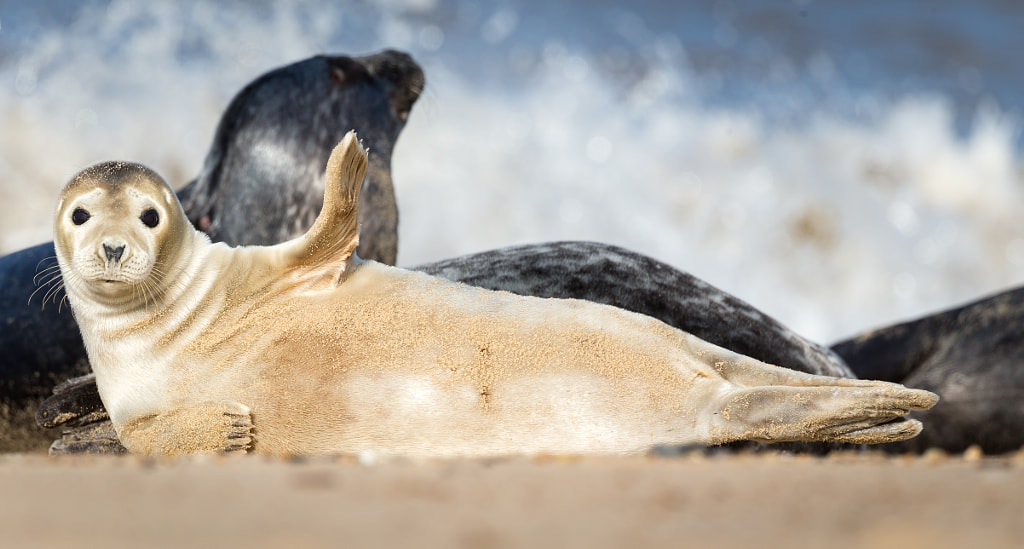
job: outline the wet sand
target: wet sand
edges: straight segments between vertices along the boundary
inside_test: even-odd
[[[384,461],[345,457],[282,461],[250,456],[235,458],[206,457],[171,460],[73,457],[51,458],[36,454],[0,454],[0,547],[100,547],[439,547],[840,547],[1019,547],[1024,537],[1024,452],[996,458],[969,452],[962,456],[889,457],[870,453],[841,453],[825,458],[781,454],[618,458],[525,458],[492,460]]]

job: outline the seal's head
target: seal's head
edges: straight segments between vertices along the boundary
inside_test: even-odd
[[[176,264],[182,252],[185,233],[192,230],[172,189],[159,175],[142,165],[126,162],[104,162],[92,166],[75,175],[63,189],[57,206],[54,224],[54,235],[56,254],[68,288],[85,294],[94,301],[118,301],[151,298],[162,289],[163,281]]]

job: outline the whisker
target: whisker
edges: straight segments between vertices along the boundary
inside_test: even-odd
[[[151,287],[152,281],[148,278],[142,280],[139,286],[143,296],[144,306],[147,313],[149,313],[149,306],[152,301],[154,307],[157,305],[153,288]]]
[[[76,288],[82,284],[80,277],[71,269],[62,280],[58,287],[47,294],[52,298],[54,303],[58,305],[58,313],[61,313],[64,303],[70,301],[65,287],[70,285],[72,288]],[[58,303],[56,296],[60,289],[66,290]]]
[[[59,270],[61,266],[57,265],[53,265],[42,270],[36,273],[33,278],[33,283],[38,284],[38,279],[52,273],[55,270]]]
[[[61,281],[56,281],[56,284],[51,287],[46,293],[43,297],[42,304],[44,310],[47,301],[51,301],[56,304],[56,297],[59,293],[64,287],[64,283]]]
[[[157,262],[153,268],[158,274],[162,281],[172,278],[172,283],[167,290],[172,288],[184,291],[188,289],[188,281],[182,274],[186,272],[184,267],[178,266],[174,267],[174,273],[170,273],[164,269],[164,264]],[[162,298],[166,296],[166,289],[160,293]],[[173,274],[173,276],[168,275]]]
[[[47,298],[51,300],[51,302],[57,305],[58,309],[58,314],[62,313],[63,305],[68,298],[65,285],[69,282],[65,279],[57,284],[55,288],[48,292],[48,297],[44,297],[44,307]],[[65,290],[59,301],[57,300],[57,296],[60,295],[60,290]]]
[[[41,290],[46,289],[52,285],[56,281],[60,280],[61,276],[58,272],[56,275],[52,276],[43,283],[36,283],[37,287],[29,296],[27,304],[30,305],[33,297]],[[46,298],[45,300],[45,293],[42,303],[43,308],[45,308]],[[48,289],[47,293],[50,291]]]
[[[49,256],[42,259],[37,263],[36,270],[38,270],[40,265],[49,260],[55,260],[57,259],[55,255],[51,256]]]
[[[145,285],[145,281],[143,281],[138,284],[132,286],[132,297],[133,301],[137,302],[141,300],[144,310],[149,314],[149,300]]]

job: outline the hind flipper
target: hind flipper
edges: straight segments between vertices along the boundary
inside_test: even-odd
[[[921,422],[903,419],[910,411],[931,408],[938,400],[938,395],[888,382],[839,378],[808,374],[766,364],[705,343],[699,355],[724,384],[709,401],[705,412],[699,420],[699,428],[707,444],[719,444],[738,440],[815,442],[828,441],[864,444],[874,444],[907,439],[921,433]]]

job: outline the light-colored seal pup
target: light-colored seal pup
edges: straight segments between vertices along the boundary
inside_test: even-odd
[[[79,323],[101,395],[122,443],[134,453],[183,454],[207,451],[246,451],[275,455],[376,451],[383,454],[423,456],[473,456],[521,453],[637,453],[657,444],[716,444],[735,440],[885,442],[911,437],[921,431],[920,422],[898,420],[911,410],[928,408],[938,400],[934,394],[889,383],[814,376],[768,365],[710,344],[649,317],[583,301],[533,298],[483,290],[357,258],[357,200],[367,163],[365,152],[350,132],[334,150],[327,165],[324,208],[310,230],[301,237],[272,247],[233,247],[212,243],[189,224],[173,192],[157,174],[135,163],[100,163],[76,175],[63,190],[55,215],[55,244],[69,299]]]

